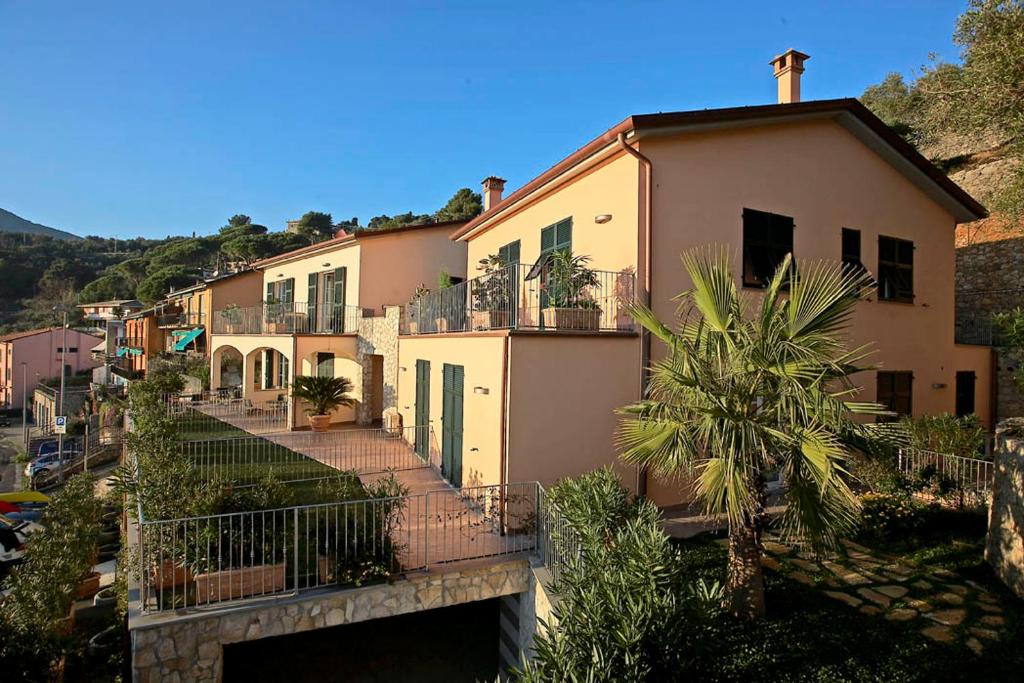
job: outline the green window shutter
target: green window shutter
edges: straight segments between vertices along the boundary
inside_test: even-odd
[[[275,283],[271,282],[266,284],[266,296],[265,301],[268,302],[275,298]]]
[[[264,365],[263,369],[264,373],[264,388],[269,388],[273,386],[274,370],[273,355],[273,351],[267,349],[264,353]]]
[[[555,250],[566,250],[571,252],[572,236],[572,219],[566,219],[555,225]]]
[[[520,241],[518,240],[501,247],[498,254],[505,265],[519,263],[520,257]]]
[[[289,278],[281,282],[281,303],[294,303],[294,286],[295,282],[294,278]]]
[[[555,241],[555,226],[548,226],[550,227],[543,228],[541,232],[541,252],[542,254],[550,252],[554,249]]]
[[[308,276],[307,289],[307,321],[309,332],[317,331],[316,321],[317,319],[317,307],[318,273],[310,273]]]
[[[335,311],[333,316],[335,320],[334,331],[341,333],[345,332],[345,316],[347,267],[337,267],[334,272],[334,303]]]

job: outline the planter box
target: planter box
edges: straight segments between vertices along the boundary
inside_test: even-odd
[[[229,600],[282,591],[285,587],[286,564],[264,565],[199,574],[195,575],[196,589],[196,603],[201,604]]]
[[[510,324],[510,311],[506,310],[496,310],[492,311],[474,311],[472,314],[472,325],[474,330],[499,329],[509,328]]]
[[[443,333],[448,331],[448,322],[447,318],[436,318],[435,321],[436,328],[436,332]]]
[[[568,308],[544,308],[542,312],[544,317],[544,326],[550,328],[570,330],[586,330],[591,331],[600,329],[602,311],[598,309]]]
[[[324,433],[330,430],[330,415],[309,415],[308,418],[312,431],[318,433]]]
[[[195,579],[187,566],[176,565],[170,560],[164,560],[162,564],[158,567],[155,566],[150,568],[150,587],[159,590],[163,590],[186,585]]]

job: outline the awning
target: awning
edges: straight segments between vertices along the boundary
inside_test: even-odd
[[[199,327],[189,331],[175,332],[174,336],[178,338],[174,345],[174,351],[185,351],[188,345],[195,341],[203,332],[205,328]]]

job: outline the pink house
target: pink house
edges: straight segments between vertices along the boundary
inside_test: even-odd
[[[40,379],[60,376],[62,346],[64,342],[64,331],[60,326],[13,333],[0,337],[0,408],[21,408],[23,391],[29,397]],[[72,329],[67,329],[67,348],[65,360],[71,374],[96,367],[99,363],[93,360],[90,352],[100,338],[93,335]],[[23,375],[27,383],[26,387],[22,387]]]

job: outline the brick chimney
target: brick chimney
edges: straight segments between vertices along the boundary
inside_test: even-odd
[[[770,63],[773,67],[778,89],[778,103],[782,104],[799,102],[801,98],[800,85],[801,75],[804,71],[804,63],[810,56],[790,48],[784,53],[773,58]]]
[[[482,181],[483,206],[484,212],[498,204],[501,200],[506,180],[495,176],[489,176]]]

